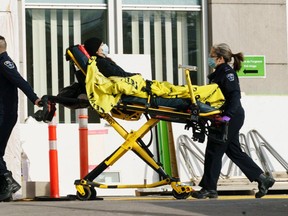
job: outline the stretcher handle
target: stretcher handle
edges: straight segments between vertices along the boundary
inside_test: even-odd
[[[182,65],[180,64],[179,63],[178,68],[180,68],[191,71],[197,71],[198,67],[197,69],[197,66],[186,65]]]
[[[55,103],[49,101],[48,97],[44,96],[41,99],[40,103],[39,101],[41,108],[42,106],[42,110],[38,110],[38,111],[34,113],[33,117],[38,121],[42,121],[46,123],[47,123],[51,122],[54,116],[56,110]]]
[[[43,99],[44,101],[47,100],[54,103],[60,103],[58,104],[67,103],[87,103],[89,106],[89,100],[85,99],[75,98],[64,97],[58,96],[49,95],[45,95],[41,98],[41,102]]]
[[[37,121],[42,121],[46,123],[51,122],[54,116],[56,109],[56,103],[63,104],[67,103],[76,104],[84,104],[88,106],[89,105],[89,101],[85,99],[72,98],[55,96],[49,95],[44,95],[39,103],[42,108],[42,110],[38,110],[33,116]]]
[[[197,67],[196,66],[184,65],[179,64],[179,66],[178,67],[183,69],[185,70],[185,74],[186,80],[188,87],[189,91],[192,104],[192,105],[197,106],[196,100],[194,96],[192,85],[192,82],[190,76],[190,71],[197,71]]]
[[[69,55],[73,62],[81,71],[84,75],[85,77],[86,75],[86,71],[84,71],[84,70],[80,65],[70,50],[67,50],[67,54]]]

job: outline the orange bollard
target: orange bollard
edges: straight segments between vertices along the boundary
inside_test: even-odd
[[[59,185],[58,166],[58,161],[57,142],[56,126],[55,119],[55,114],[54,117],[48,126],[49,136],[49,155],[50,175],[50,197],[53,198],[59,198]]]
[[[78,117],[79,121],[79,144],[80,162],[80,178],[84,178],[88,173],[89,170],[88,165],[88,114],[87,109],[81,109],[80,108]]]

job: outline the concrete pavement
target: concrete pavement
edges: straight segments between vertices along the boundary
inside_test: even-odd
[[[9,202],[4,202],[0,203],[0,215],[11,216],[67,216],[65,215],[74,216],[84,215],[87,216],[125,216],[123,215],[130,216],[158,216],[162,215],[169,216],[184,216],[188,215],[193,216],[235,216],[239,215],[268,216],[272,215],[277,216],[288,216],[288,195],[268,195],[261,199],[256,199],[252,196],[220,196],[216,199],[197,200],[193,198],[189,198],[185,200],[176,200],[169,196],[126,197],[103,197],[103,200],[87,201],[81,201],[77,200],[69,201],[30,201],[25,200]]]

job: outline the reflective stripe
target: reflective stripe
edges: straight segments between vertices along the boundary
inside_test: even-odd
[[[54,141],[49,141],[49,149],[52,150],[56,150],[57,148],[57,141],[56,140]]]

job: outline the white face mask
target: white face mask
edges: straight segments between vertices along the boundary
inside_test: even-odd
[[[109,48],[107,44],[103,44],[102,47],[102,53],[106,56],[107,56],[109,52]]]

